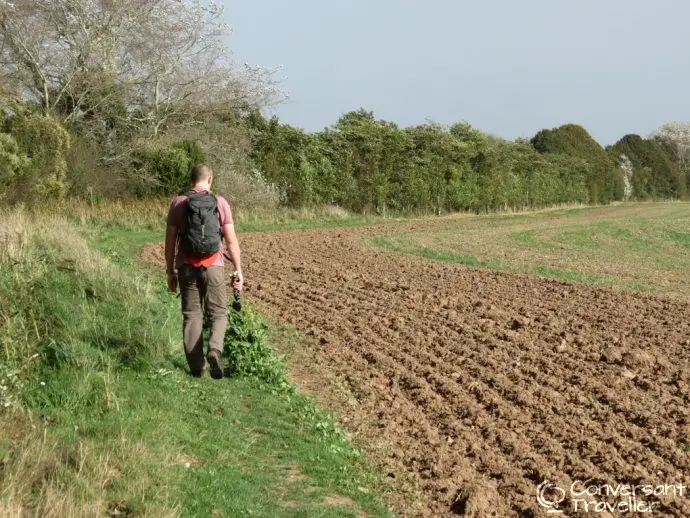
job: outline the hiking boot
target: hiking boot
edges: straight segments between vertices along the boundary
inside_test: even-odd
[[[208,355],[207,359],[210,370],[210,374],[213,379],[222,379],[224,375],[221,364],[220,352],[211,350]]]
[[[202,369],[191,371],[191,374],[193,377],[200,378],[205,374],[205,368],[200,368]]]

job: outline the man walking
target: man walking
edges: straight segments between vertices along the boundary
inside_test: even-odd
[[[171,203],[168,215],[165,248],[168,289],[175,294],[179,285],[183,318],[183,338],[185,353],[192,375],[199,377],[203,375],[207,361],[212,378],[219,379],[223,377],[221,361],[227,324],[227,293],[225,281],[222,245],[223,239],[236,273],[232,288],[242,292],[243,282],[239,245],[235,231],[230,206],[224,198],[211,193],[213,178],[211,168],[204,164],[197,164],[191,171],[191,190],[184,195],[176,197]],[[204,314],[211,324],[208,353],[204,359],[203,326]]]

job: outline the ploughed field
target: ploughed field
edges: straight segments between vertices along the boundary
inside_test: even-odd
[[[546,516],[546,509],[537,502],[537,485],[547,480],[564,489],[579,480],[598,485],[690,483],[690,303],[684,298],[601,287],[402,254],[374,246],[376,235],[440,235],[474,223],[472,218],[451,218],[346,229],[320,229],[240,234],[250,299],[274,320],[293,325],[311,341],[316,354],[352,395],[340,412],[344,424],[393,478],[400,468],[413,478],[421,492],[416,506],[401,501],[396,511],[413,516]],[[644,497],[655,506],[653,516],[690,517],[690,497],[685,493]],[[570,492],[560,506],[567,516],[574,516]],[[598,496],[596,500],[617,502],[620,498]],[[161,249],[149,251],[161,262]],[[619,516],[606,510],[596,515]]]

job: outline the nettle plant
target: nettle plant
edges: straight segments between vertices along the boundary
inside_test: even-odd
[[[275,353],[268,343],[266,335],[266,326],[250,307],[243,307],[241,312],[230,311],[228,329],[226,334],[224,354],[232,374],[254,378],[273,392],[290,392],[294,390],[294,386],[288,379],[286,369],[281,357]]]

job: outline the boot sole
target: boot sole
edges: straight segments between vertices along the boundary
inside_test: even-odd
[[[220,362],[220,358],[214,354],[208,355],[207,362],[208,360],[210,374],[213,379],[222,379],[224,375]]]

